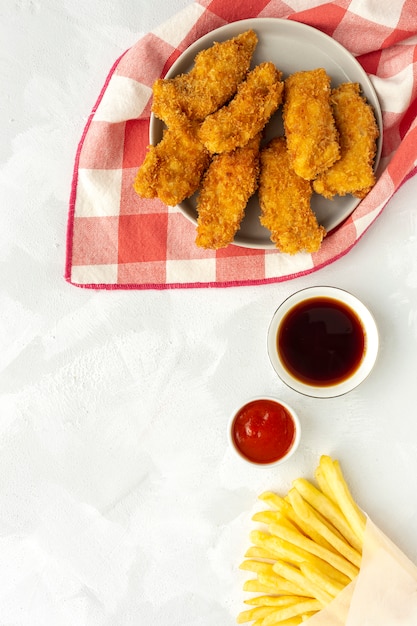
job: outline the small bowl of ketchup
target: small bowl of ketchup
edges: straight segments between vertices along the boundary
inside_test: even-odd
[[[296,391],[312,397],[324,398],[340,396],[352,390],[365,380],[373,368],[377,357],[379,342],[377,326],[371,313],[359,299],[345,290],[328,286],[316,286],[296,292],[283,302],[275,313],[269,327],[267,344],[268,352],[272,365],[280,378],[285,384]]]
[[[240,458],[247,462],[257,466],[271,467],[284,462],[295,452],[299,444],[301,433],[300,423],[298,417],[292,408],[282,401],[271,397],[257,397],[248,401],[231,415],[228,427],[228,436],[231,447]]]

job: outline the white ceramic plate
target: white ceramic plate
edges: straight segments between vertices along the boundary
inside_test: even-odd
[[[377,96],[370,80],[364,70],[352,55],[342,46],[330,37],[314,28],[294,21],[271,18],[257,18],[235,22],[212,31],[195,42],[180,56],[167,73],[166,78],[171,78],[179,74],[190,71],[193,66],[195,57],[198,52],[219,42],[229,39],[249,29],[253,29],[258,35],[258,43],[252,61],[252,67],[262,62],[271,61],[283,72],[283,79],[296,71],[309,70],[321,67],[326,70],[332,81],[332,88],[343,82],[359,82],[364,95],[373,108],[380,131],[375,166],[376,170],[380,158],[382,142],[382,116]],[[275,245],[270,240],[270,232],[259,223],[260,208],[256,194],[249,202],[244,219],[234,241],[235,245],[251,248],[274,249]],[[353,196],[336,197],[333,201],[313,193],[312,207],[320,224],[329,232],[345,220],[361,201]],[[266,128],[265,141],[283,133],[280,109],[273,117]],[[197,219],[196,194],[178,205],[184,215],[195,224]],[[150,127],[150,142],[153,146],[158,143],[162,137],[164,123],[151,114]]]

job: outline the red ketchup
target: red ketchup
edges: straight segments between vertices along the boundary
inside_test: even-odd
[[[242,455],[250,461],[260,464],[266,464],[278,461],[286,455],[293,443],[295,436],[295,425],[290,413],[287,409],[276,401],[266,399],[252,400],[240,409],[233,420],[232,429],[233,442]]]

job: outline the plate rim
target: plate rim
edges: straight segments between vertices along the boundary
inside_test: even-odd
[[[198,52],[214,44],[217,34],[223,35],[236,30],[236,33],[230,33],[229,37],[233,37],[250,28],[256,31],[256,25],[277,25],[282,26],[289,30],[309,32],[314,37],[327,41],[335,49],[348,58],[350,62],[362,76],[368,91],[372,93],[374,101],[371,105],[373,109],[380,135],[377,139],[377,148],[373,168],[376,175],[378,171],[382,153],[383,137],[383,124],[382,111],[377,92],[368,74],[353,54],[338,41],[326,33],[313,26],[289,18],[261,17],[256,17],[233,21],[209,31],[197,39],[183,50],[165,74],[164,79],[172,78],[180,73],[177,69],[184,61],[185,56],[195,57]],[[240,234],[238,230],[232,245],[245,248],[279,252],[274,242],[269,240],[264,242],[251,240],[250,236]],[[164,123],[154,115],[151,110],[149,126],[149,143],[154,146],[159,142]],[[346,221],[357,208],[363,199],[355,198],[351,195],[353,204],[351,210],[340,221],[327,231],[326,239]],[[195,225],[197,224],[196,216],[191,214],[180,202],[176,207],[181,214],[189,221]],[[363,92],[363,81],[351,81],[360,83]],[[156,134],[156,127],[160,128]],[[225,41],[225,37],[219,41]],[[206,46],[206,42],[212,42]]]

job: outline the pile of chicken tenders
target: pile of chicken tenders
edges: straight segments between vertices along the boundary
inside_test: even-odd
[[[373,110],[361,93],[359,83],[344,83],[332,90],[331,79],[323,68],[293,73],[284,80],[282,72],[268,61],[249,69],[259,39],[252,29],[237,36],[199,52],[190,71],[169,79],[158,79],[153,86],[152,113],[167,125],[161,140],[156,146],[149,146],[143,163],[139,169],[134,184],[135,191],[142,197],[159,199],[169,206],[176,206],[196,193],[197,222],[196,245],[208,249],[223,248],[234,242],[251,195],[258,194],[261,224],[269,230],[271,241],[283,253],[317,252],[326,233],[310,207],[313,191],[327,198],[349,194],[363,199],[375,183],[374,162],[379,133]],[[264,129],[281,106],[284,132],[265,143]]]

